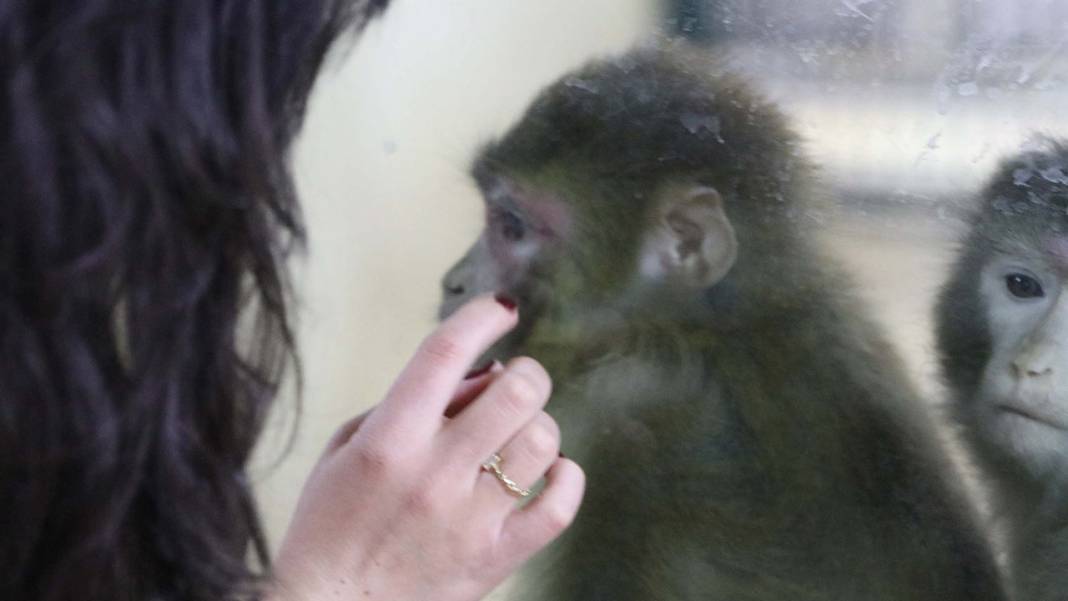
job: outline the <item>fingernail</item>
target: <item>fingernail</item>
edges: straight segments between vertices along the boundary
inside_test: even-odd
[[[481,367],[475,369],[470,372],[465,376],[464,380],[470,380],[475,379],[486,374],[490,372],[495,362],[491,360]]]
[[[510,311],[515,311],[519,305],[515,300],[508,296],[503,294],[497,294],[495,297],[496,302],[497,302],[504,307]]]

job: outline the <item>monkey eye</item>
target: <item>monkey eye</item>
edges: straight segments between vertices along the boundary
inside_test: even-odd
[[[1040,283],[1034,277],[1019,273],[1014,273],[1006,276],[1006,287],[1013,296],[1024,299],[1044,297],[1044,291]]]
[[[496,224],[502,237],[506,240],[512,242],[517,242],[523,239],[526,234],[526,226],[521,217],[512,211],[504,210],[500,210],[495,213]]]

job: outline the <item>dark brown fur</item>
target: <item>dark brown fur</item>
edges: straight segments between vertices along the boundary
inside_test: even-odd
[[[577,217],[569,240],[537,263],[529,280],[505,284],[521,300],[523,324],[495,353],[531,355],[548,367],[557,387],[548,409],[562,425],[565,452],[583,465],[589,476],[587,497],[574,527],[533,567],[523,599],[554,601],[690,600],[973,600],[1001,598],[994,565],[900,362],[853,294],[851,282],[829,261],[814,250],[800,225],[815,198],[813,174],[779,112],[749,92],[745,84],[700,61],[678,58],[663,50],[645,50],[585,67],[547,89],[509,135],[489,146],[474,168],[484,189],[494,175],[539,185],[569,203]],[[713,186],[722,196],[739,241],[739,255],[732,271],[713,287],[691,294],[634,292],[634,266],[655,189],[674,180]],[[493,257],[477,246],[453,271],[448,282],[452,296],[480,292],[462,283]]]

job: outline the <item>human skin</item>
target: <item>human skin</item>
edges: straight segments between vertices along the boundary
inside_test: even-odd
[[[472,601],[484,597],[537,551],[557,537],[572,522],[584,493],[584,474],[577,464],[559,455],[560,437],[556,422],[543,411],[551,391],[550,377],[538,363],[526,357],[472,372],[472,365],[491,345],[518,324],[518,308],[489,296],[477,297],[444,322],[421,345],[379,406],[341,426],[310,475],[275,563],[275,577],[267,597],[269,601],[312,601],[328,599]],[[497,451],[504,459],[503,470],[522,486],[530,486],[544,475],[547,484],[534,500],[522,507],[496,478],[479,467]]]

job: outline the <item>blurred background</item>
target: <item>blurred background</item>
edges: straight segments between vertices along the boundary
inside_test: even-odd
[[[506,129],[541,87],[589,59],[625,49],[655,35],[680,35],[719,53],[792,116],[836,201],[835,210],[809,214],[829,250],[856,273],[862,288],[933,400],[938,392],[930,346],[930,307],[971,197],[1000,158],[1027,145],[1037,134],[1068,135],[1068,0],[494,0],[395,0],[390,10],[355,43],[340,49],[319,83],[294,160],[311,236],[309,253],[295,262],[301,315],[300,335],[305,367],[305,394],[295,439],[290,436],[297,413],[294,398],[284,398],[260,450],[255,473],[271,539],[278,542],[306,476],[326,439],[339,424],[378,401],[422,336],[433,326],[439,278],[475,237],[482,218],[479,198],[465,173],[477,146]]]

